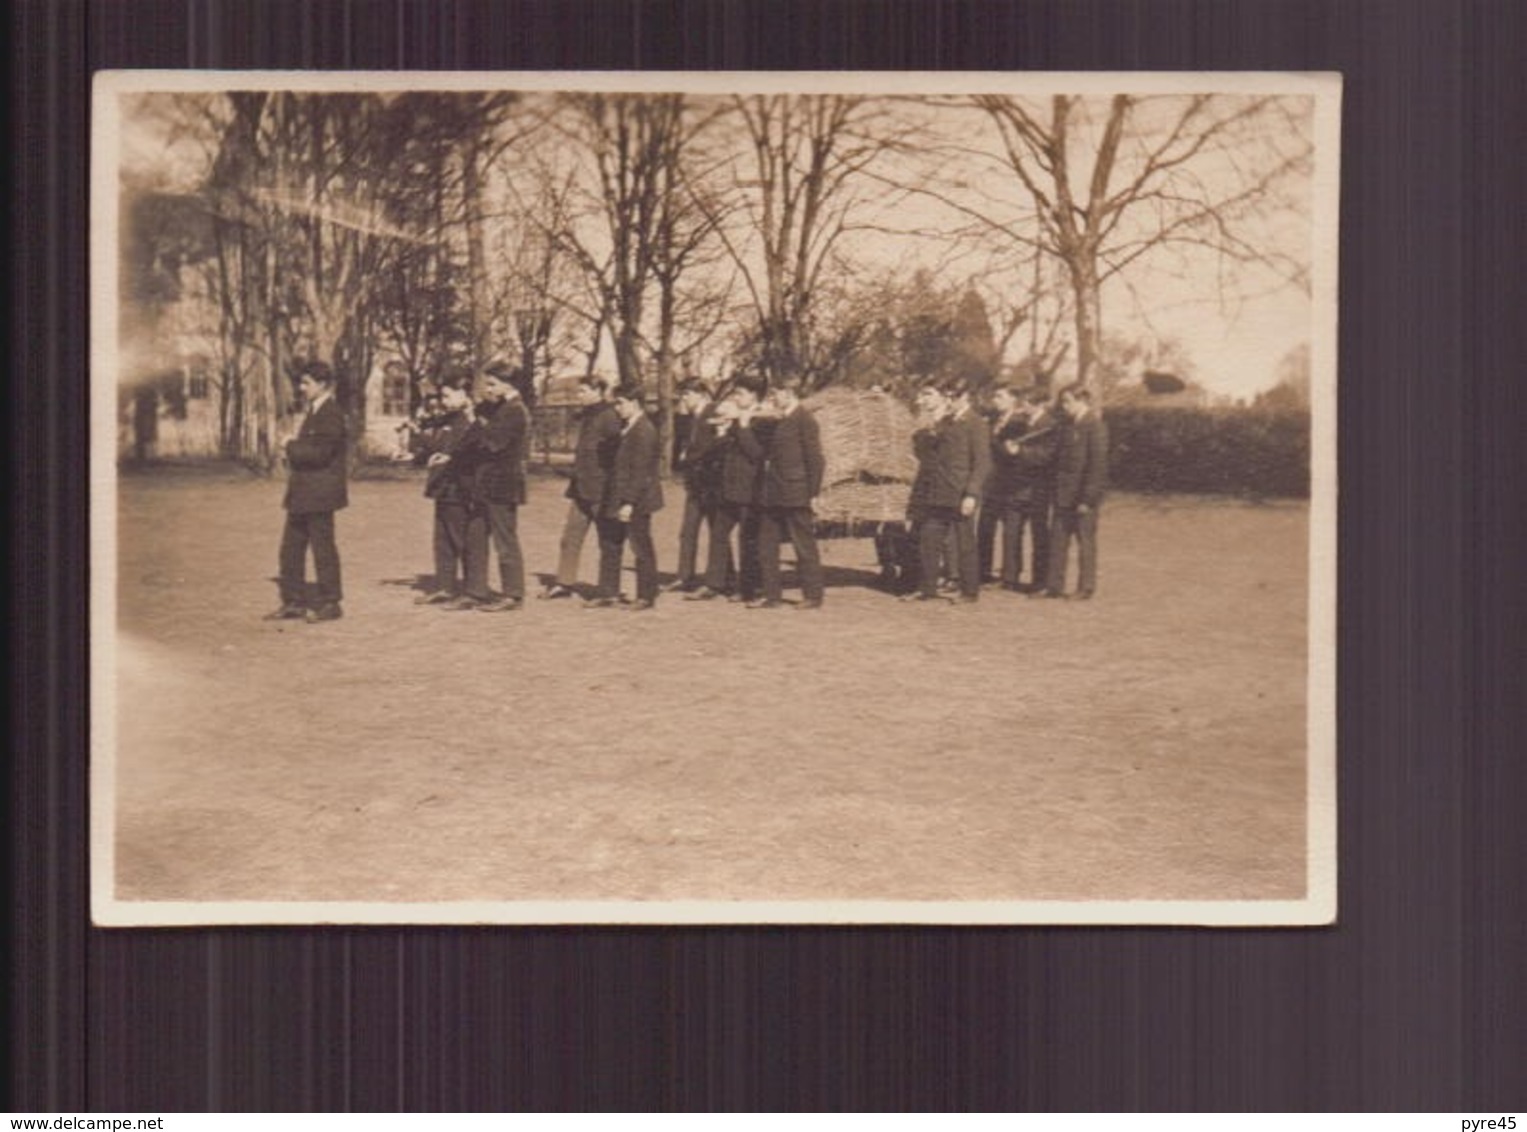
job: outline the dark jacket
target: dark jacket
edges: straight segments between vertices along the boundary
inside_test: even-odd
[[[759,501],[764,507],[805,508],[821,491],[825,466],[818,424],[810,412],[801,406],[776,422],[765,450]]]
[[[331,396],[304,419],[296,436],[288,442],[286,452],[290,473],[283,505],[292,514],[330,512],[347,507],[347,487],[348,430],[345,415]]]
[[[529,428],[529,414],[522,400],[515,399],[479,405],[476,419],[462,437],[452,457],[458,479],[465,485],[472,502],[522,505],[526,498],[526,462]]]
[[[720,467],[718,501],[734,506],[751,506],[758,501],[764,447],[753,425],[743,427],[735,423],[716,441],[717,457]]]
[[[1030,505],[1048,502],[1053,486],[1054,462],[1059,440],[1059,421],[1047,414],[1032,422],[1017,414],[995,428],[992,440],[993,470],[988,483],[987,502],[997,505]],[[1017,444],[1017,452],[1009,451],[1009,444]]]
[[[920,429],[914,434],[913,443],[919,466],[909,502],[915,508],[958,509],[966,495],[979,497],[985,480],[990,459],[984,422],[980,422],[982,436],[980,440],[968,420],[945,417],[932,427]]]
[[[621,422],[613,406],[607,403],[600,403],[581,409],[579,416],[579,429],[571,480],[565,495],[596,508],[603,504],[621,433]]]
[[[706,409],[696,416],[677,418],[687,423],[681,436],[676,439],[674,470],[680,474],[688,491],[706,498],[719,496],[723,452],[714,418],[710,409]]]
[[[1094,508],[1101,504],[1107,487],[1107,428],[1098,412],[1094,408],[1080,422],[1066,421],[1060,429],[1055,468],[1055,506],[1064,509],[1072,509],[1083,503]]]
[[[958,453],[957,458],[961,466],[968,466],[963,494],[980,499],[985,488],[991,472],[991,445],[990,430],[984,417],[980,414],[968,409],[953,422],[963,428],[965,434],[962,438],[963,450]]]
[[[428,467],[429,458],[437,454],[453,455],[472,423],[463,410],[428,418],[410,438],[409,449],[428,468],[424,495],[439,502],[460,502],[466,498],[466,488],[462,483],[454,460],[447,463]]]
[[[661,509],[663,504],[660,476],[661,442],[656,428],[647,417],[639,416],[619,434],[616,454],[604,511],[607,516],[614,517],[622,506],[631,505],[635,514],[650,514]]]

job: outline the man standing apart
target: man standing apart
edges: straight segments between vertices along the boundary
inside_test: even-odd
[[[1058,407],[1063,419],[1055,468],[1054,520],[1045,595],[1056,599],[1065,595],[1065,576],[1070,540],[1074,535],[1078,542],[1079,576],[1075,600],[1088,600],[1095,594],[1097,573],[1097,536],[1099,511],[1107,486],[1107,441],[1105,424],[1092,403],[1091,392],[1083,385],[1073,384],[1060,391]]]
[[[783,537],[787,534],[794,548],[804,599],[797,609],[809,610],[822,608],[824,585],[822,568],[814,530],[814,506],[821,489],[825,466],[817,421],[800,403],[799,379],[787,379],[776,386],[771,395],[772,406],[777,419],[765,452],[759,502],[758,548],[764,597],[750,606],[754,608],[779,608],[783,603],[779,554]]]
[[[300,366],[296,384],[307,409],[296,436],[287,442],[285,453],[290,473],[284,500],[286,518],[279,554],[281,606],[266,618],[273,620],[304,619],[311,623],[341,618],[341,566],[335,538],[335,512],[347,506],[348,433],[345,416],[334,397],[336,382],[332,369],[317,359]],[[316,601],[310,609],[305,606],[305,568],[308,548],[312,549],[317,584]]]
[[[599,586],[596,596],[587,604],[592,608],[613,608],[619,600],[621,563],[624,545],[629,539],[634,555],[637,578],[637,600],[632,607],[633,612],[652,610],[657,594],[657,559],[651,531],[651,515],[663,506],[660,478],[660,439],[656,428],[644,413],[640,387],[624,384],[614,394],[614,406],[622,425],[607,493],[598,525],[600,551]]]
[[[579,421],[572,476],[566,491],[569,505],[560,540],[559,561],[555,582],[540,594],[541,598],[554,599],[571,597],[576,586],[582,547],[590,526],[597,523],[621,431],[621,422],[609,400],[610,383],[603,377],[590,375],[578,385]]]
[[[500,362],[486,368],[479,380],[479,403],[474,421],[449,459],[455,465],[458,477],[466,484],[470,501],[465,541],[465,592],[450,605],[452,609],[488,612],[520,610],[525,592],[523,558],[517,535],[517,511],[526,499],[526,460],[530,422],[525,398],[530,388],[518,371]],[[496,598],[488,588],[489,536],[499,561],[501,592]]]

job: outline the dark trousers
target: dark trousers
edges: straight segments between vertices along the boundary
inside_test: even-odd
[[[686,486],[686,501],[679,534],[679,550],[676,576],[681,583],[693,582],[697,576],[697,562],[701,523],[714,524],[714,505],[702,492]]]
[[[599,518],[597,528],[600,551],[598,594],[602,597],[619,597],[621,568],[624,545],[629,542],[632,548],[637,578],[637,596],[639,600],[652,601],[657,597],[658,573],[656,551],[652,536],[650,514],[635,514],[628,524],[613,518]]]
[[[341,600],[341,566],[335,538],[335,517],[332,511],[303,513],[287,513],[279,554],[280,593],[283,603],[297,605],[305,604],[305,574],[307,551],[311,547],[317,579],[317,600],[320,605],[336,603]]]
[[[459,591],[467,559],[466,541],[468,517],[468,508],[464,502],[437,500],[435,504],[433,545],[436,589],[454,593]]]
[[[1011,520],[1013,528],[1013,568],[1011,581],[1016,583],[1022,567],[1024,532],[1027,528],[1030,545],[1030,585],[1036,590],[1044,588],[1049,569],[1051,549],[1051,530],[1050,507],[1046,500],[1016,506]],[[1004,581],[1008,581],[1008,571],[1004,567]]]
[[[1049,546],[1049,526],[1048,505],[1034,503],[989,503],[981,509],[977,536],[981,578],[993,578],[996,559],[997,529],[1001,529],[1002,566],[999,579],[1006,585],[1017,586],[1022,575],[1024,534],[1027,527],[1031,540],[1030,577],[1033,586],[1041,587],[1048,566]]]
[[[579,563],[582,547],[590,527],[597,522],[594,506],[580,499],[574,498],[570,500],[560,540],[558,569],[556,578],[557,584],[570,588],[577,584]]]
[[[954,550],[954,565],[961,593],[968,597],[979,596],[979,564],[976,546],[976,518],[962,516],[957,508],[926,508],[918,521],[919,587],[922,594],[936,596],[941,562],[948,542],[952,539]]]
[[[1054,523],[1051,535],[1049,564],[1045,582],[1048,593],[1064,593],[1069,544],[1074,535],[1078,543],[1079,572],[1078,592],[1088,594],[1095,592],[1097,577],[1097,537],[1099,514],[1095,507],[1084,513],[1072,508],[1056,507],[1054,514]]]
[[[524,597],[524,563],[517,535],[517,504],[481,502],[472,506],[468,513],[466,528],[466,570],[465,593],[484,601],[491,597],[488,584],[489,537],[499,562],[501,590],[505,596],[520,599]]]
[[[797,568],[803,595],[809,602],[822,600],[824,586],[822,565],[815,536],[813,515],[808,507],[788,508],[766,507],[759,509],[758,528],[758,556],[764,598],[775,601],[781,600],[783,590],[780,560],[780,550],[784,536],[789,538],[795,551]]]
[[[761,589],[758,547],[758,516],[754,508],[742,504],[722,503],[716,507],[710,530],[710,544],[705,583],[710,590],[721,591],[727,588],[729,578],[733,571],[733,559],[731,551],[731,536],[734,529],[740,530],[737,567],[739,596],[750,599],[756,597]]]

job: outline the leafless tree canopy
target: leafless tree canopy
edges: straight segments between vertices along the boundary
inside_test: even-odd
[[[123,167],[123,344],[128,378],[190,352],[211,361],[225,452],[267,463],[290,398],[287,376],[296,360],[319,355],[346,377],[352,410],[366,412],[369,374],[384,360],[402,363],[416,392],[447,373],[506,357],[542,380],[603,367],[647,388],[666,410],[678,377],[725,378],[737,370],[893,387],[932,372],[976,381],[1078,379],[1107,383],[1110,326],[1151,306],[1166,280],[1183,296],[1227,307],[1270,288],[1308,288],[1312,99],[1231,95],[912,98],[852,95],[735,95],[480,92],[320,93],[251,90],[204,94],[122,96],[129,129],[148,140]]]

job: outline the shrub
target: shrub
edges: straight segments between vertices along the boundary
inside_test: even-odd
[[[1309,497],[1310,422],[1308,410],[1293,408],[1158,408],[1139,406],[1118,406],[1105,411],[1110,441],[1110,485],[1125,491],[1229,494],[1256,497]]]

